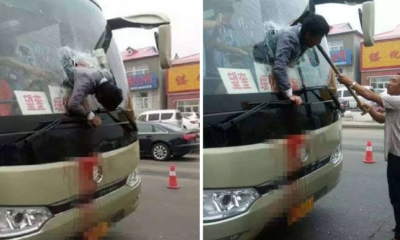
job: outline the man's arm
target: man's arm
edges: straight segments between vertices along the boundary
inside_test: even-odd
[[[219,50],[226,53],[238,54],[240,55],[247,56],[248,54],[247,52],[239,48],[233,47],[223,43],[217,41],[216,43],[215,41],[215,48]]]
[[[364,87],[360,85],[355,82],[349,77],[344,75],[340,75],[338,79],[340,83],[351,86],[354,85],[354,87],[353,88],[355,92],[361,96],[382,106],[383,105],[381,96],[379,94],[375,93]]]
[[[73,91],[70,98],[68,102],[68,111],[77,116],[86,118],[90,121],[95,117],[93,112],[90,112],[92,111],[86,109],[83,104],[87,96],[91,93],[94,88],[93,82],[89,79],[89,77],[84,74],[82,75],[75,73],[75,77]]]
[[[375,109],[370,106],[367,106],[367,110],[369,107],[370,109],[369,113],[372,118],[377,122],[382,124],[385,123],[385,115],[376,111]]]
[[[94,116],[92,115],[94,114],[89,111],[87,111],[83,104],[83,103],[85,99],[88,95],[86,91],[78,86],[75,85],[71,96],[68,102],[68,111],[73,114],[80,117],[84,117],[88,119],[88,120],[92,120]]]
[[[291,54],[291,49],[292,49],[289,37],[284,35],[283,35],[278,39],[277,43],[276,54],[274,64],[274,69],[278,86],[285,94],[288,97],[292,96],[292,90],[288,77],[287,72],[287,68]]]

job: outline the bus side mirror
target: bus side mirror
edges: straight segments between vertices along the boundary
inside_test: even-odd
[[[163,14],[148,13],[144,14],[132,15],[127,17],[110,19],[107,21],[109,26],[111,30],[115,30],[125,28],[138,28],[149,29],[158,28],[159,32],[155,34],[157,48],[159,52],[160,60],[160,64],[163,69],[167,69],[172,65],[171,60],[171,30],[170,21],[168,17]]]
[[[162,69],[167,69],[171,67],[171,26],[169,25],[164,25],[159,27],[159,29],[158,33],[155,33],[155,38],[158,50],[159,51],[160,63]]]
[[[375,6],[373,1],[369,1],[362,4],[362,12],[359,8],[359,13],[362,30],[363,31],[364,45],[365,47],[369,47],[374,45],[374,40],[375,20]]]

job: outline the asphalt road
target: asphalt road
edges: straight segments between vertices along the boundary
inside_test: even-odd
[[[200,201],[199,190],[200,186],[199,181],[199,155],[189,155],[182,159],[165,162],[158,162],[148,159],[141,160],[140,165],[142,180],[142,193],[139,207],[134,213],[118,223],[110,232],[106,240],[151,240],[170,239],[179,240],[200,239]],[[174,164],[176,168],[179,189],[173,190],[167,188],[168,183],[169,165]]]
[[[290,227],[281,226],[272,228],[266,228],[256,240],[266,239],[293,240],[343,240],[347,239],[358,240],[384,240],[393,238],[391,230],[394,226],[394,218],[388,195],[388,189],[386,177],[386,170],[387,164],[384,160],[383,155],[383,130],[353,129],[344,129],[343,141],[344,163],[343,172],[341,181],[335,189],[316,203],[313,211],[305,218],[300,222],[296,223]],[[372,140],[375,162],[375,164],[367,164],[363,163],[366,148],[367,140]]]

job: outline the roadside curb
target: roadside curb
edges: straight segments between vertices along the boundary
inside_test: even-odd
[[[370,123],[370,124],[355,122],[342,122],[342,127],[345,128],[355,128],[372,129],[384,129],[384,124],[378,124]]]

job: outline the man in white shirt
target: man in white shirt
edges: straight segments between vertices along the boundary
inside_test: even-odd
[[[358,84],[346,76],[342,75],[339,76],[339,82],[346,85],[350,85],[357,93],[366,99],[375,102],[384,108],[386,113],[384,114],[372,108],[367,104],[361,105],[367,108],[371,117],[377,122],[385,124],[385,139],[384,143],[385,153],[384,158],[388,161],[387,174],[390,200],[394,210],[395,219],[396,223],[396,227],[394,228],[395,236],[393,240],[400,240],[400,72],[396,75],[392,76],[388,85],[387,90],[388,95],[379,95]]]

